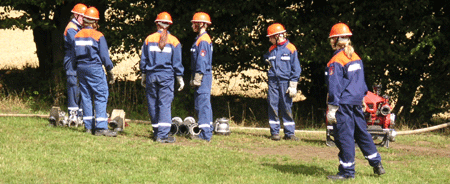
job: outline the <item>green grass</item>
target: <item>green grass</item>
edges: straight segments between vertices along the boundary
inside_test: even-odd
[[[230,136],[215,135],[211,143],[189,140],[183,137],[177,136],[177,142],[173,144],[161,144],[153,142],[150,138],[151,126],[142,124],[130,124],[124,133],[115,138],[94,136],[83,133],[83,128],[75,128],[49,127],[46,119],[34,118],[0,117],[0,183],[259,183],[331,183],[325,177],[338,171],[337,148],[325,146],[324,139],[325,135],[317,134],[304,134],[296,135],[303,140],[298,142],[279,141],[275,142],[268,139],[269,132],[249,130],[234,130]],[[398,136],[396,142],[391,144],[391,148],[379,148],[387,174],[380,177],[374,176],[371,168],[359,150],[357,150],[356,168],[357,174],[355,179],[344,183],[448,183],[450,179],[450,140],[448,136],[436,134]]]

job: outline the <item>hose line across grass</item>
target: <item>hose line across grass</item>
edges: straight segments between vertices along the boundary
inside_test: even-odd
[[[399,131],[398,130],[397,135],[406,135],[423,133],[432,131],[448,127],[450,127],[450,122],[446,122],[448,123],[444,123],[430,127],[412,130],[404,131]],[[49,115],[29,114],[0,114],[0,117],[34,117],[45,118],[49,118]],[[254,130],[270,131],[269,130],[271,129],[267,128],[249,127],[230,127],[230,129]],[[125,122],[135,123],[142,124],[151,124],[151,121],[125,119]],[[295,130],[295,133],[320,133],[322,134],[326,132],[324,131],[316,131],[310,130],[312,131],[306,130]]]

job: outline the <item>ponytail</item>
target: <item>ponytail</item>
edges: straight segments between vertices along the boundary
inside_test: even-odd
[[[167,27],[162,30],[162,31],[158,45],[161,50],[163,50],[167,42],[167,40],[168,34]]]
[[[345,46],[344,48],[344,52],[347,57],[350,58],[351,58],[353,53],[354,53],[354,49],[352,45],[351,46],[349,41]]]
[[[345,55],[349,58],[351,58],[353,53],[354,53],[354,49],[349,38],[348,37],[346,38],[338,38],[337,42],[336,44],[337,48],[343,48],[344,50]]]
[[[100,27],[97,21],[93,22],[88,22],[84,21],[82,26],[83,28],[90,27],[95,28],[93,29],[98,29]]]

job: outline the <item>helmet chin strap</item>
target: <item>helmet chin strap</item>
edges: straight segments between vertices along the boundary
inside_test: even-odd
[[[276,44],[277,46],[279,42],[280,43],[279,39],[282,38],[284,38],[284,35],[281,35],[284,33],[279,33],[281,34],[278,34],[275,36],[276,40],[275,38],[276,42]],[[284,41],[284,40],[283,39],[283,41]]]
[[[165,29],[168,28],[170,24],[161,22],[157,22],[157,24],[161,26],[161,27]]]

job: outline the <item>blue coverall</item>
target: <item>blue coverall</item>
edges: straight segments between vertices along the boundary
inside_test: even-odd
[[[298,58],[298,53],[296,47],[286,39],[286,41],[270,47],[268,53],[264,54],[264,59],[268,59],[271,66],[268,72],[268,111],[270,130],[271,135],[278,135],[280,130],[280,115],[283,122],[285,136],[289,137],[294,135],[295,129],[295,123],[293,118],[292,109],[293,102],[292,99],[287,92],[290,80],[298,83],[301,72],[301,67]]]
[[[168,32],[167,42],[162,51],[158,45],[161,35],[161,30],[150,35],[146,38],[142,48],[142,53],[140,63],[140,69],[144,75],[146,73],[146,95],[148,107],[148,111],[150,116],[154,133],[154,139],[160,138],[163,139],[167,138],[172,124],[171,117],[171,106],[174,96],[174,82],[175,76],[182,76],[184,71],[182,63],[181,45],[178,39]]]
[[[108,119],[106,111],[107,103],[109,94],[106,76],[103,67],[109,72],[113,69],[113,64],[110,59],[107,43],[103,34],[91,27],[86,27],[75,35],[75,52],[77,63],[77,74],[79,79],[81,95],[81,105],[84,112],[83,118],[86,130],[94,128],[97,130],[108,129]],[[93,125],[94,113],[94,109],[91,107],[93,102],[95,106],[95,125]]]
[[[340,151],[338,155],[340,163],[338,175],[349,177],[354,177],[355,173],[355,140],[366,159],[373,168],[381,162],[381,158],[371,136],[368,132],[366,123],[362,109],[362,101],[368,89],[364,77],[364,73],[363,62],[357,54],[353,53],[351,58],[348,58],[342,49],[335,52],[333,57],[327,65],[325,72],[329,95],[328,98],[328,104],[331,105],[339,106],[336,116],[337,123],[333,125],[334,136],[336,145]]]
[[[64,68],[66,72],[67,80],[67,87],[68,107],[68,111],[69,117],[72,111],[76,111],[79,116],[83,114],[77,111],[81,111],[79,108],[80,98],[80,91],[77,82],[77,74],[75,69],[76,67],[75,57],[74,44],[74,38],[76,34],[80,31],[82,27],[74,17],[68,24],[65,29],[64,34],[64,47],[65,51],[64,62]]]
[[[192,75],[195,75],[195,73],[203,74],[201,85],[197,87],[194,96],[195,105],[195,109],[198,115],[198,123],[201,130],[199,137],[206,140],[210,141],[212,137],[212,127],[213,115],[210,98],[211,94],[212,80],[212,57],[213,47],[210,36],[205,32],[197,36],[195,43],[191,46],[191,67]]]

